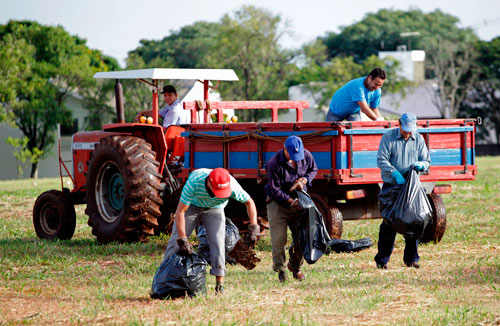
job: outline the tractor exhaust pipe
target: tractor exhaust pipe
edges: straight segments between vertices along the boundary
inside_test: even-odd
[[[118,79],[116,79],[115,88],[116,111],[117,123],[123,123],[125,122],[124,115],[123,94],[123,89],[121,84]]]

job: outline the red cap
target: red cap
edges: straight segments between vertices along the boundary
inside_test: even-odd
[[[210,183],[212,187],[212,190],[215,196],[219,198],[229,198],[232,192],[230,185],[230,176],[229,172],[225,169],[221,168],[216,168],[211,171],[208,177]]]

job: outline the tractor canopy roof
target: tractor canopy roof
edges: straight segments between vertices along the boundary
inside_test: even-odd
[[[120,71],[102,72],[98,72],[92,77],[103,79],[134,79],[171,80],[175,79],[200,80],[236,81],[239,80],[234,70],[230,69],[189,69],[167,68],[152,68],[150,69],[128,70]]]

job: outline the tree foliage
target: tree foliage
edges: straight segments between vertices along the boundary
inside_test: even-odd
[[[456,26],[459,22],[458,18],[444,13],[438,9],[429,13],[425,13],[418,9],[403,10],[381,9],[377,12],[368,14],[360,21],[348,26],[341,27],[340,33],[329,32],[325,36],[318,38],[327,46],[329,58],[340,56],[352,56],[356,62],[361,62],[371,55],[377,55],[379,51],[395,51],[399,45],[411,45],[411,49],[429,50],[429,40],[433,40],[439,37],[444,40],[457,41],[475,34],[469,29],[461,29]],[[419,36],[401,36],[406,32],[418,32]]]
[[[107,68],[106,62],[112,62],[111,58],[106,61],[99,51],[86,48],[85,41],[76,36],[72,36],[61,27],[45,26],[29,21],[10,21],[5,25],[0,26],[1,51],[0,74],[1,79],[7,82],[0,84],[0,96],[3,108],[9,113],[13,115],[15,124],[29,140],[25,148],[31,153],[40,152],[42,157],[46,156],[54,142],[54,136],[57,124],[66,125],[71,124],[71,113],[64,105],[64,100],[71,92],[82,91],[96,86],[95,82],[92,78],[95,71],[101,71]],[[38,160],[32,160],[31,177],[37,177]]]
[[[279,46],[279,41],[285,32],[281,17],[262,9],[251,6],[244,6],[231,15],[227,14],[221,19],[216,46],[208,60],[212,67],[221,68],[234,68],[241,81],[225,84],[220,90],[223,97],[229,100],[264,100],[287,99],[287,80],[290,68],[290,54]],[[243,112],[243,121],[256,121],[268,112],[261,110],[255,110],[251,112]]]
[[[141,40],[141,46],[130,52],[127,61],[127,68],[164,67],[191,68],[230,68],[235,70],[240,79],[238,82],[223,83],[218,90],[225,100],[258,100],[287,99],[287,77],[292,68],[289,62],[291,55],[277,44],[286,31],[279,15],[275,15],[265,10],[252,6],[244,6],[233,13],[224,15],[218,23],[197,22],[192,25],[186,26],[159,41],[153,41]],[[127,95],[127,103],[142,109],[145,104],[150,102],[150,92],[142,85],[135,86],[127,83],[127,92],[133,96]],[[253,112],[248,111],[239,117],[241,121],[255,121],[265,114],[264,110],[257,110]]]
[[[456,118],[458,115],[458,111],[461,103],[465,96],[472,88],[477,79],[477,74],[474,68],[474,61],[476,57],[476,51],[473,42],[454,42],[438,38],[432,41],[432,47],[433,54],[430,58],[430,67],[436,76],[438,87],[438,91],[435,95],[436,99],[435,104],[444,118]]]
[[[483,121],[483,126],[477,130],[479,137],[486,138],[492,129],[497,144],[500,144],[500,37],[497,37],[489,42],[485,41],[479,41],[476,48],[478,53],[476,62],[478,70],[478,79],[471,90],[467,93],[467,97],[462,106],[463,111],[462,116],[466,116],[481,117]]]

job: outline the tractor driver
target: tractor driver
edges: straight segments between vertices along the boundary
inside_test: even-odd
[[[181,104],[177,98],[177,93],[175,87],[171,85],[167,85],[163,87],[162,93],[166,104],[159,112],[159,114],[163,119],[163,127],[165,128],[171,125],[177,125],[186,124],[187,122],[185,121],[183,109]]]
[[[168,242],[164,257],[164,262],[177,251],[177,255],[192,255],[192,247],[188,239],[198,223],[202,224],[206,230],[208,243],[210,248],[210,256],[212,264],[210,274],[215,276],[216,282],[215,293],[224,293],[223,282],[225,274],[225,218],[224,209],[230,197],[245,204],[250,222],[246,239],[250,246],[254,246],[260,235],[260,227],[257,223],[257,213],[255,204],[249,195],[229,173],[225,168],[208,169],[202,168],[191,172],[183,188],[178,206],[175,213],[175,219],[172,230],[172,235]]]

